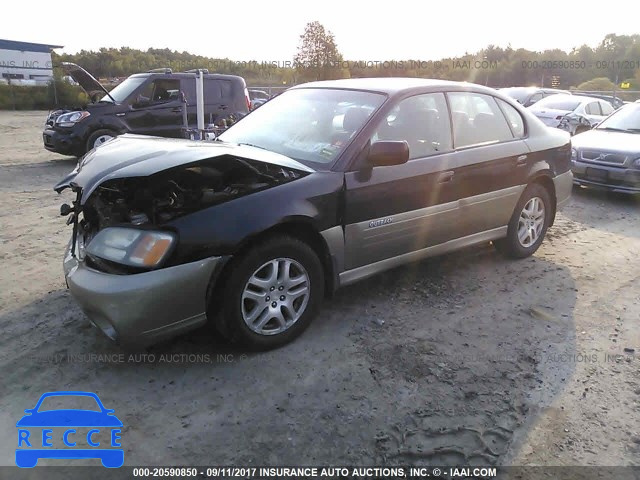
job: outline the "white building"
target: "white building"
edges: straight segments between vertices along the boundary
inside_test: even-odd
[[[0,82],[5,83],[28,85],[41,85],[46,84],[52,79],[53,75],[51,53],[53,49],[60,48],[63,46],[6,40],[0,39]]]

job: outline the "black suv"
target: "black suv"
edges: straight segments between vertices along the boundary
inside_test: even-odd
[[[184,137],[183,107],[186,101],[188,127],[194,128],[197,123],[196,112],[196,71],[174,73],[168,68],[132,75],[109,92],[87,71],[72,63],[62,63],[63,68],[89,95],[92,102],[81,109],[53,111],[48,117],[43,135],[44,146],[48,150],[66,155],[81,156],[93,148],[123,133],[133,133],[178,138]],[[204,78],[204,103],[205,123],[225,126],[234,122],[249,112],[250,102],[244,79],[238,76],[205,73]]]

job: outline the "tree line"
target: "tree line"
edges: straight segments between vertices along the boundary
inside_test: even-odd
[[[473,53],[466,53],[458,57],[431,59],[426,50],[424,59],[410,59],[404,58],[386,59],[345,60],[340,52],[334,35],[318,22],[309,22],[301,35],[297,52],[293,59],[277,59],[266,61],[235,61],[228,58],[208,57],[166,49],[101,48],[96,51],[83,50],[74,54],[52,54],[55,82],[48,87],[24,87],[0,85],[0,109],[41,109],[82,105],[87,99],[80,89],[62,81],[63,71],[57,67],[64,61],[78,64],[105,83],[107,89],[129,75],[167,66],[176,72],[203,67],[212,72],[239,75],[245,78],[249,86],[284,87],[309,81],[326,79],[395,76],[431,78],[478,83],[494,87],[533,85],[569,89],[610,91],[624,84],[630,90],[640,90],[640,34],[628,35],[607,34],[595,48],[585,45],[577,46],[568,52],[559,49],[547,50],[541,52],[490,45]],[[624,90],[617,90],[625,100],[635,100],[636,96],[623,94]]]
[[[83,51],[73,54],[53,55],[54,64],[64,61],[77,63],[95,76],[103,79],[118,78],[160,67],[169,67],[178,72],[194,68],[207,68],[211,71],[243,76],[249,85],[279,86],[324,79],[397,76],[432,78],[479,83],[494,87],[532,85],[563,88],[576,88],[594,79],[601,79],[595,86],[629,83],[629,89],[640,89],[640,34],[628,35],[608,34],[595,48],[587,45],[577,46],[568,52],[558,49],[537,52],[521,48],[502,47],[490,45],[474,53],[467,53],[459,57],[432,59],[409,59],[345,60],[339,51],[334,36],[318,22],[310,22],[301,36],[298,51],[293,60],[249,61],[236,61],[226,58],[207,57],[165,49],[149,49],[145,51],[128,48],[102,48],[97,51]]]

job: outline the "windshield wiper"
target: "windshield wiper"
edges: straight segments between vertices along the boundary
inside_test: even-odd
[[[611,131],[626,132],[630,130],[628,129],[623,129],[611,127],[598,127],[598,129]]]
[[[627,131],[635,133],[640,133],[640,128],[631,128],[624,130]]]
[[[238,143],[238,145],[243,145],[248,146],[265,150],[269,150],[267,148],[257,145],[249,143]]]

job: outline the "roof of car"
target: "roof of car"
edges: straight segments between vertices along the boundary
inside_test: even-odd
[[[581,95],[577,95],[561,93],[559,93],[552,96],[546,98],[557,98],[561,97],[565,98],[569,100],[576,100],[580,102],[599,100],[603,100],[596,97],[593,97]]]
[[[405,90],[422,87],[476,87],[488,92],[496,90],[479,85],[466,82],[458,82],[434,79],[395,77],[380,77],[376,78],[366,78],[346,79],[322,81],[316,81],[295,86],[291,89],[306,88],[322,88],[345,89],[364,90],[392,94]]]
[[[180,78],[182,77],[193,78],[197,75],[195,73],[183,72],[171,72],[173,73],[165,72],[167,73],[159,72],[144,72],[140,73],[134,74],[130,77],[147,77],[152,76],[169,77],[173,77]],[[204,74],[204,78],[207,79],[234,80],[238,79],[243,80],[243,77],[234,75],[221,74],[213,73],[207,73],[209,74]]]

